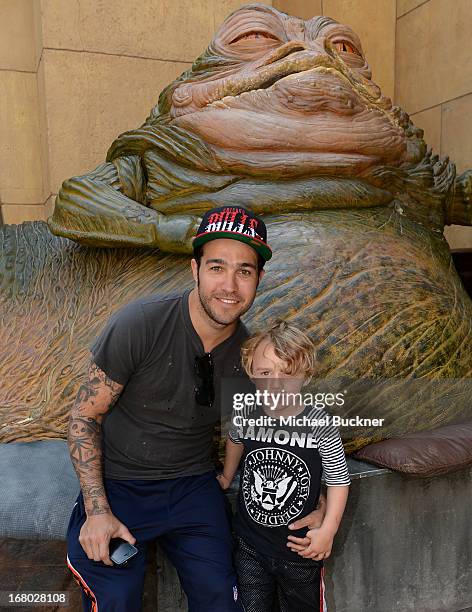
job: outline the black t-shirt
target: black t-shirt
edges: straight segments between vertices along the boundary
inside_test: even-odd
[[[215,400],[212,408],[198,405],[195,400],[195,388],[200,383],[194,372],[194,357],[204,355],[203,345],[192,324],[189,313],[187,291],[182,296],[161,298],[153,296],[136,300],[115,313],[91,349],[94,362],[112,380],[125,386],[115,405],[105,416],[102,427],[103,441],[104,477],[118,479],[167,479],[204,473],[214,468],[210,457],[215,426],[220,421],[221,377],[242,376],[240,362],[240,346],[248,335],[245,327],[240,321],[233,335],[213,349]]]
[[[244,443],[237,513],[234,524],[236,534],[261,553],[271,557],[299,561],[303,559],[287,548],[287,535],[306,536],[307,529],[290,531],[287,526],[297,519],[302,518],[316,508],[320,493],[322,473],[327,486],[349,485],[350,479],[339,431],[330,424],[330,416],[321,409],[307,407],[299,414],[287,420],[272,417],[259,406],[248,412],[233,414],[229,437],[234,443]]]

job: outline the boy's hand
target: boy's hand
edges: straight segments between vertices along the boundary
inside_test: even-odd
[[[288,526],[289,530],[297,530],[306,527],[310,529],[315,529],[321,527],[326,513],[326,498],[322,495],[321,495],[316,509],[304,517],[295,521]],[[287,537],[289,541],[287,545],[293,552],[298,552],[309,546],[311,542],[308,535],[302,538],[291,535]]]
[[[229,488],[231,484],[231,480],[230,480],[223,475],[224,474],[219,474],[218,476],[217,474],[217,479],[222,489],[225,490]]]
[[[328,558],[331,553],[333,543],[334,535],[333,531],[327,528],[319,527],[321,528],[312,529],[308,531],[307,536],[310,540],[310,545],[297,553],[301,556],[316,560],[322,560]]]

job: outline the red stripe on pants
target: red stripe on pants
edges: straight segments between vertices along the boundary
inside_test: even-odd
[[[75,579],[79,585],[92,600],[92,605],[91,612],[98,612],[98,603],[95,595],[80,574],[75,569],[70,562],[69,558],[67,556],[67,564],[73,575]]]

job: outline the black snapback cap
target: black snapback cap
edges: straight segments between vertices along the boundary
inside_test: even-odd
[[[267,231],[264,222],[250,211],[242,207],[234,206],[224,206],[207,211],[204,215],[201,223],[192,244],[194,250],[209,241],[222,238],[238,240],[247,244],[260,254],[265,261],[271,260],[272,252],[267,243]]]

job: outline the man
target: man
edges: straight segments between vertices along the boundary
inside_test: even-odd
[[[232,541],[224,506],[224,500],[210,458],[214,428],[219,419],[220,393],[215,380],[240,374],[240,346],[248,333],[239,318],[252,306],[258,284],[264,275],[263,264],[271,257],[264,222],[243,208],[229,206],[212,210],[205,214],[194,242],[194,258],[191,263],[195,288],[177,297],[147,297],[128,304],[112,317],[92,348],[92,360],[86,384],[81,387],[71,413],[68,437],[71,457],[81,484],[81,493],[73,510],[68,531],[68,565],[83,589],[84,610],[139,611],[141,607],[147,545],[157,538],[175,566],[188,599],[190,612],[221,612],[241,610],[232,562]],[[137,545],[139,551],[126,568],[114,567],[109,557],[110,538],[120,538]]]

